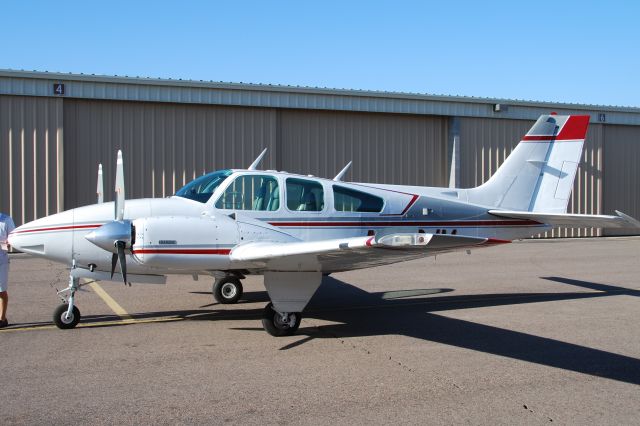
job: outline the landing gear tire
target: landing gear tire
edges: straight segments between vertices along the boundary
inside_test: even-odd
[[[222,304],[233,304],[238,302],[243,293],[243,287],[239,279],[232,277],[226,277],[221,279],[217,279],[212,286],[212,292],[216,301]]]
[[[56,326],[60,329],[71,329],[75,327],[80,322],[81,316],[79,309],[75,306],[73,307],[72,312],[69,316],[67,316],[68,304],[62,304],[57,307],[54,311],[53,320]]]
[[[265,308],[263,312],[262,323],[266,332],[273,336],[278,337],[293,335],[299,328],[302,317],[300,313],[286,313],[282,314],[274,310],[272,303],[269,303]]]

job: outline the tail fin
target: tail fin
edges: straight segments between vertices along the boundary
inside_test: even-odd
[[[556,213],[565,213],[573,185],[575,174],[581,158],[582,150],[590,116],[578,116],[542,115],[537,121],[492,177],[484,184],[468,191],[469,201],[475,203],[507,210]]]

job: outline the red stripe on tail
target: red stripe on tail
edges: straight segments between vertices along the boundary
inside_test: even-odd
[[[590,119],[590,115],[571,115],[562,128],[559,134],[555,136],[549,136],[527,135],[523,137],[522,141],[549,141],[553,140],[557,141],[568,140],[581,140],[585,139]]]

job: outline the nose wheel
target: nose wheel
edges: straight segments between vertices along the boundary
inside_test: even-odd
[[[238,302],[243,293],[243,287],[239,279],[232,276],[228,276],[220,279],[216,279],[212,287],[212,292],[215,300],[222,304],[233,304]]]
[[[56,326],[61,329],[70,329],[76,327],[80,320],[81,316],[79,309],[75,306],[72,307],[71,312],[69,312],[69,304],[62,304],[57,307],[54,311],[53,320]]]
[[[80,280],[72,275],[70,275],[68,287],[58,292],[58,295],[64,303],[60,305],[54,310],[53,317],[53,323],[60,329],[70,329],[75,328],[81,319],[81,315],[79,310],[75,304],[75,293],[83,286],[87,283],[80,284]],[[66,299],[62,296],[66,293],[68,293],[68,297]]]
[[[296,312],[292,313],[282,313],[275,310],[272,303],[269,303],[265,308],[263,312],[262,323],[266,332],[273,336],[277,337],[293,335],[299,327],[302,318],[301,313]]]

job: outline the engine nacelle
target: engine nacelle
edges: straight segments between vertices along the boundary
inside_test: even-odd
[[[139,263],[145,266],[162,270],[187,270],[191,271],[212,270],[223,270],[229,267],[229,254],[232,248],[237,245],[240,239],[237,225],[235,221],[227,216],[216,214],[197,216],[168,216],[140,218],[133,221],[135,232],[135,242],[132,248],[133,258]]]

